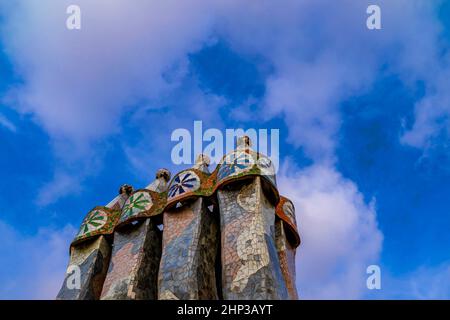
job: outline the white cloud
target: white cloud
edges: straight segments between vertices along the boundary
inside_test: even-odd
[[[302,243],[297,252],[296,262],[297,272],[297,286],[301,297],[309,299],[353,299],[362,298],[367,293],[366,282],[367,277],[366,270],[367,266],[378,263],[383,237],[377,225],[374,203],[366,204],[361,193],[357,189],[356,185],[343,177],[331,167],[316,165],[300,170],[289,163],[284,163],[278,177],[280,192],[294,202]]]
[[[44,185],[39,191],[36,203],[39,206],[45,206],[55,202],[58,198],[71,194],[77,194],[81,191],[80,180],[84,175],[70,175],[64,172],[58,171],[55,175],[53,179]]]
[[[179,2],[170,0],[162,2],[146,1],[101,0],[95,1],[79,0],[78,4],[82,11],[82,30],[70,31],[65,28],[66,8],[71,1],[17,1],[18,6],[4,4],[5,10],[9,8],[2,34],[6,49],[25,81],[25,86],[18,91],[18,108],[23,112],[31,112],[55,139],[67,139],[77,144],[89,142],[106,135],[120,131],[120,120],[133,104],[170,95],[172,89],[176,89],[180,80],[187,75],[186,61],[187,55],[200,49],[212,35],[219,35],[225,38],[236,52],[263,55],[274,68],[274,72],[266,81],[265,115],[270,117],[280,113],[284,114],[290,129],[290,143],[304,147],[308,154],[318,160],[332,158],[336,142],[334,137],[340,126],[339,104],[347,98],[364,92],[370,87],[383,66],[390,65],[388,72],[399,76],[406,82],[425,81],[426,95],[416,108],[416,123],[404,141],[415,145],[436,131],[438,118],[448,113],[449,103],[445,98],[449,66],[440,55],[444,42],[440,41],[441,27],[435,9],[439,4],[417,0],[379,1],[382,10],[383,30],[370,32],[365,26],[366,9],[370,1],[342,1],[333,5],[326,1],[265,1],[243,5],[239,0],[206,2],[195,0]]]
[[[415,124],[402,140],[406,143],[420,147],[426,146],[423,142],[437,134],[442,127],[448,130],[450,109],[447,80],[450,73],[450,65],[443,52],[450,47],[448,43],[442,40],[442,25],[438,18],[439,2],[416,0],[378,1],[382,14],[382,30],[372,32],[366,28],[366,9],[371,1],[340,1],[332,4],[328,1],[272,1],[264,1],[235,8],[236,3],[230,0],[222,11],[221,30],[229,40],[233,48],[241,53],[265,56],[274,68],[274,72],[266,81],[266,93],[263,111],[266,117],[283,115],[289,128],[289,140],[293,145],[303,147],[307,155],[318,161],[331,164],[334,160],[334,150],[338,142],[336,138],[341,122],[340,111],[341,103],[348,99],[368,92],[380,74],[398,77],[407,86],[413,86],[420,82],[425,84],[425,97],[417,103]]]
[[[410,292],[415,299],[450,299],[450,264],[449,262],[433,267],[425,267],[417,269],[413,274],[409,276],[409,280],[405,292]]]
[[[411,272],[395,276],[387,272],[382,273],[382,287],[378,295],[379,298],[388,299],[450,299],[450,261],[447,261],[435,266],[422,266],[417,268]]]
[[[164,145],[170,143],[170,135],[165,134],[169,127],[167,121],[172,121],[171,125],[180,122],[186,114],[195,114],[202,119],[215,110],[211,105],[201,104],[185,106],[190,112],[179,112],[181,102],[172,98],[174,91],[178,90],[189,71],[187,67],[187,54],[199,49],[210,33],[212,14],[210,6],[203,6],[204,2],[195,0],[182,2],[169,0],[161,2],[134,0],[130,1],[118,0],[76,1],[82,11],[82,30],[66,30],[66,8],[72,1],[21,1],[0,4],[5,13],[1,35],[6,51],[23,81],[23,85],[8,93],[8,99],[19,112],[29,114],[48,132],[55,150],[57,162],[53,179],[42,186],[37,202],[42,205],[49,204],[68,194],[67,186],[80,185],[86,177],[95,173],[98,167],[95,163],[105,151],[100,144],[105,137],[122,133],[121,119],[132,114],[143,114],[165,106],[170,101],[175,104],[170,113],[148,122],[149,117],[143,117],[136,127],[145,132],[144,141],[136,146],[126,146],[125,150],[134,160],[142,153],[129,150],[150,149],[146,143],[165,139]],[[192,94],[185,92],[184,97],[199,96],[199,90],[191,86]]]
[[[64,139],[76,144],[91,142],[98,138],[119,131],[119,119],[131,104],[157,97],[171,88],[171,82],[163,77],[176,63],[182,63],[188,53],[197,49],[208,31],[209,13],[201,10],[192,10],[192,6],[200,8],[198,1],[182,2],[174,1],[154,2],[107,0],[90,1],[80,0],[78,4],[82,13],[82,30],[67,30],[65,23],[67,7],[72,1],[18,1],[18,7],[13,7],[7,16],[3,36],[7,50],[25,81],[25,86],[18,91],[19,110],[33,114],[53,138]]]
[[[234,0],[205,2],[198,0],[185,1],[99,0],[95,1],[81,0],[77,2],[82,12],[82,30],[66,30],[66,8],[72,1],[34,1],[20,0],[13,3],[2,3],[5,14],[2,37],[6,50],[25,84],[16,91],[16,108],[23,113],[30,113],[48,132],[62,161],[60,170],[70,171],[63,162],[83,158],[82,173],[89,165],[90,157],[99,151],[94,145],[104,137],[123,131],[121,120],[131,113],[164,107],[179,88],[192,90],[194,97],[203,94],[196,86],[184,86],[186,81],[194,82],[188,67],[188,54],[198,51],[213,36],[223,37],[235,52],[264,57],[274,72],[266,79],[266,92],[259,115],[268,118],[282,114],[289,128],[289,142],[305,151],[314,161],[333,164],[340,122],[340,104],[348,98],[368,91],[382,67],[390,66],[387,72],[398,76],[409,84],[425,81],[427,91],[423,101],[416,105],[416,123],[403,139],[405,143],[420,146],[443,125],[438,121],[448,113],[448,99],[444,99],[448,68],[439,55],[442,44],[439,40],[441,29],[434,10],[438,3],[417,0],[379,1],[382,12],[382,31],[370,31],[365,27],[366,9],[370,1],[342,1],[331,5],[329,1],[261,1],[245,4]],[[179,99],[164,120],[152,122],[152,141],[166,137],[167,122],[180,120],[180,110],[185,109]],[[201,119],[219,109],[200,103],[198,108],[189,108],[190,114]],[[144,131],[148,129],[147,121],[137,125]],[[139,146],[127,146],[127,154],[132,149]]]
[[[0,248],[0,256],[2,256],[2,269],[0,275],[0,281],[2,285],[0,289],[0,299],[54,299],[62,284],[69,257],[69,245],[76,232],[74,226],[68,225],[60,229],[50,228],[42,228],[34,235],[25,235],[0,220],[0,241],[2,245]]]
[[[433,146],[434,140],[444,133],[447,137],[450,136],[450,92],[447,83],[450,78],[450,63],[446,68],[436,73],[434,78],[429,85],[428,91],[432,92],[416,103],[415,108],[415,120],[413,126],[402,136],[401,141],[406,144],[419,148],[427,149]]]
[[[0,126],[2,126],[12,132],[16,132],[17,130],[16,126],[10,121],[7,118],[0,114]]]

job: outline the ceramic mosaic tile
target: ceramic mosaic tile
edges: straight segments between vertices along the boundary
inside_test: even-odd
[[[266,156],[254,151],[249,148],[238,148],[238,149],[224,156],[213,174],[216,174],[216,181],[214,187],[214,191],[216,191],[223,186],[229,183],[254,176],[259,176],[263,179],[263,183],[267,185],[268,189],[270,189],[276,202],[279,200],[279,196],[276,184],[275,168],[271,160]]]
[[[106,240],[105,237],[101,235],[95,238],[92,238],[83,242],[78,245],[71,248],[71,252],[69,266],[75,266],[79,268],[80,272],[80,288],[78,289],[74,288],[66,283],[72,279],[70,279],[71,274],[66,275],[65,279],[56,299],[63,300],[95,300],[99,299],[103,284],[108,268],[111,250],[110,246]]]
[[[71,245],[72,246],[96,236],[101,235],[111,235],[119,220],[122,208],[134,188],[128,185],[122,185],[119,191],[119,195],[105,206],[98,206],[92,209],[85,217],[76,236]]]
[[[168,187],[167,200],[167,207],[170,208],[174,204],[180,201],[193,197],[195,198],[199,196],[211,196],[213,189],[212,181],[210,179],[210,174],[201,171],[197,169],[188,169],[181,172],[174,176]]]
[[[210,176],[208,168],[210,160],[203,154],[199,155],[193,168],[182,171],[174,176],[169,186],[167,206],[163,217],[164,228],[162,256],[160,264],[158,281],[159,299],[218,299],[216,276],[216,261],[218,245],[218,212],[205,196],[210,196],[216,180]]]
[[[275,208],[266,198],[262,190],[261,178],[257,177],[248,182],[243,183],[233,189],[219,190],[218,195],[220,215],[222,262],[222,292],[224,299],[256,299],[288,299],[288,293],[280,267],[275,241],[274,227],[275,217]]]
[[[198,175],[194,171],[190,170],[186,170],[175,177],[169,188],[168,193],[168,199],[172,199],[180,196],[186,193],[193,192],[199,189],[200,185],[200,179]]]
[[[295,283],[295,252],[300,243],[294,205],[290,200],[279,195],[276,185],[275,169],[271,160],[266,156],[253,151],[249,139],[244,137],[236,150],[226,155],[211,174],[208,169],[209,159],[201,154],[192,168],[181,171],[170,180],[170,172],[166,169],[158,170],[155,180],[144,189],[133,191],[132,186],[123,185],[119,195],[105,207],[96,207],[87,214],[71,247],[71,262],[81,266],[84,279],[89,279],[78,292],[61,289],[57,299],[114,299],[286,299],[298,299]],[[112,251],[107,241],[114,238]]]
[[[156,175],[156,179],[147,187],[154,190],[140,189],[132,193],[123,207],[121,218],[115,229],[113,247],[110,264],[101,295],[101,299],[157,299],[157,283],[158,269],[161,253],[161,233],[152,217],[161,213],[165,205],[167,184],[170,174],[166,169],[159,169]]]
[[[287,239],[283,220],[277,218],[275,225],[276,241],[276,245],[281,269],[286,285],[289,295],[290,300],[298,300],[298,295],[296,287],[296,281],[295,258],[295,249]]]
[[[115,226],[120,216],[120,211],[111,209],[106,207],[98,206],[91,210],[84,219],[76,236],[71,245],[74,245],[95,236],[100,235],[107,235],[112,234]]]
[[[157,299],[157,273],[161,250],[161,233],[149,218],[146,220],[138,221],[136,225],[129,225],[121,228],[120,232],[115,232],[114,239],[114,244],[111,259],[101,295],[101,300],[132,300]]]
[[[191,300],[206,299],[210,300],[219,298],[216,286],[215,267],[218,243],[218,221],[208,209],[204,198],[200,197],[176,209],[174,208],[164,213],[163,251],[160,264],[158,281],[159,299],[187,299]]]
[[[121,214],[120,218],[116,226],[118,228],[131,223],[134,221],[139,220],[146,219],[153,216],[161,214],[163,210],[166,205],[166,199],[167,194],[165,192],[161,193],[156,192],[151,190],[144,189],[140,189],[133,193],[128,199],[124,205]]]
[[[290,200],[285,197],[280,197],[280,200],[276,208],[276,215],[286,223],[283,224],[286,231],[287,236],[292,246],[295,248],[299,246],[301,241],[299,233],[297,228],[297,224],[295,214],[295,209],[293,204]]]

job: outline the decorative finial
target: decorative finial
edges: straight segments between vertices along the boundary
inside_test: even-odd
[[[169,170],[164,168],[162,168],[158,170],[156,174],[156,179],[163,178],[167,183],[170,180],[171,174]]]
[[[252,145],[252,143],[250,137],[246,135],[239,137],[237,143],[237,148],[240,149],[250,149]]]
[[[157,171],[156,175],[155,180],[146,187],[146,189],[151,190],[157,192],[162,192],[166,191],[168,183],[170,179],[171,175],[170,171],[164,168],[162,168]]]
[[[206,173],[209,173],[208,167],[210,164],[210,159],[207,155],[200,153],[197,157],[194,165],[193,168],[196,169],[200,170]]]
[[[119,189],[119,194],[122,195],[120,194],[125,194],[129,196],[130,196],[132,192],[133,193],[134,190],[132,186],[127,184],[123,184]]]
[[[210,158],[206,155],[202,153],[198,155],[195,164],[198,165],[204,165],[209,166],[210,164]]]

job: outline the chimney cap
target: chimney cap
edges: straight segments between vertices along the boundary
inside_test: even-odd
[[[206,154],[200,153],[197,157],[195,163],[195,165],[203,165],[209,166],[210,164],[210,158]]]
[[[249,136],[245,135],[240,137],[239,137],[237,141],[237,148],[240,149],[248,149],[252,146],[252,142]]]
[[[119,194],[124,194],[124,193],[128,195],[132,195],[131,194],[134,190],[134,189],[131,185],[125,184],[124,184],[120,186],[119,190]]]
[[[156,175],[156,179],[163,178],[165,179],[163,180],[169,181],[171,176],[171,174],[169,170],[165,168],[161,168],[157,171]]]

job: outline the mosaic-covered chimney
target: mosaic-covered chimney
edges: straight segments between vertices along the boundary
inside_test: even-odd
[[[159,294],[159,299],[218,299],[218,293],[216,279],[216,260],[219,241],[218,213],[213,201],[208,196],[210,192],[210,173],[208,168],[210,159],[202,154],[197,157],[196,164],[192,168],[179,172],[171,181],[168,192],[166,209],[163,214],[164,227],[163,232],[163,251],[160,265],[158,286]]]
[[[124,204],[133,191],[133,187],[129,185],[122,185],[119,190],[119,195],[105,206],[98,206],[92,209],[87,215],[83,221],[79,231],[70,247],[70,258],[67,275],[61,288],[56,299],[73,300],[97,300],[100,296],[110,260],[112,239],[112,234],[120,216]]]
[[[209,170],[210,160],[206,155],[199,154],[193,167],[178,172],[170,179],[171,173],[166,169],[158,170],[154,181],[145,188],[136,190],[126,185],[121,187],[119,196],[105,207],[94,207],[84,220],[79,233],[71,245],[69,271],[73,265],[80,267],[82,287],[74,290],[68,281],[70,272],[66,278],[57,299],[130,299],[142,300],[163,299],[298,299],[295,281],[295,254],[300,242],[295,216],[294,203],[279,194],[276,183],[275,168],[268,157],[253,150],[249,136],[239,137],[237,148],[224,156],[213,172]]]
[[[151,217],[161,212],[155,212],[161,200],[163,194],[167,188],[167,184],[170,178],[170,172],[166,169],[160,169],[156,174],[155,180],[145,188],[137,190],[131,194],[122,208],[122,212],[114,233],[114,239],[111,259],[101,295],[101,300],[120,299],[134,299],[138,300],[151,299],[157,299],[157,283],[158,267],[161,255],[161,232],[157,226],[156,220]]]

